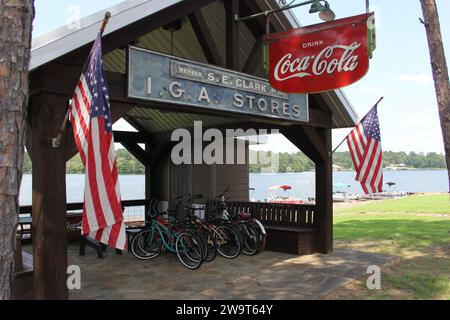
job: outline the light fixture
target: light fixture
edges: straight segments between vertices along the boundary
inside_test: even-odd
[[[268,19],[270,15],[281,11],[288,10],[303,6],[311,5],[309,13],[318,13],[321,20],[328,22],[334,20],[336,16],[334,12],[331,9],[328,1],[324,0],[309,0],[296,4],[292,4],[297,0],[292,0],[288,4],[288,0],[278,0],[279,7],[277,8],[257,13],[244,17],[240,17],[237,15],[235,15],[235,21],[238,22],[245,21],[256,18],[264,16]]]
[[[331,9],[329,4],[326,0],[324,5],[319,0],[315,0],[312,4],[309,13],[317,13],[318,11],[320,19],[326,22],[333,21],[336,16],[335,14]]]
[[[335,20],[336,16],[334,12],[332,11],[328,2],[325,2],[325,9],[321,11],[320,11],[319,15],[320,19],[326,22],[332,21]]]
[[[310,14],[320,12],[324,7],[319,0],[315,0],[312,4],[309,12]]]

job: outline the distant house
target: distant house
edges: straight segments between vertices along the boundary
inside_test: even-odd
[[[406,170],[408,169],[407,165],[402,163],[403,164],[392,164],[389,166],[385,168],[388,170],[392,170],[397,171],[402,170]]]
[[[337,165],[333,165],[333,170],[336,171],[343,171],[346,169],[341,166]]]

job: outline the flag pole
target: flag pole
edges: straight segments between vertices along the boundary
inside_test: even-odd
[[[349,134],[340,142],[340,144],[332,151],[332,155],[333,154],[340,148],[347,138]],[[381,97],[374,106],[373,108],[372,106],[372,109],[376,107],[384,98],[385,97]]]
[[[56,149],[60,148],[63,135],[64,131],[65,133],[67,128],[67,123],[69,119],[70,112],[70,108],[69,108],[66,113],[65,117],[61,126],[60,131],[57,137],[52,139],[52,147]],[[111,16],[111,15],[110,11],[106,12],[101,26],[99,31],[102,36],[103,34]]]

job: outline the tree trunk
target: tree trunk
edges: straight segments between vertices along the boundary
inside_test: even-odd
[[[18,197],[22,176],[23,157],[26,138],[26,115],[28,99],[28,71],[30,58],[32,22],[34,14],[33,0],[0,0],[0,300],[6,300],[11,298],[12,286],[14,275],[14,256],[19,207]]]
[[[428,40],[435,87],[444,142],[449,178],[449,193],[450,191],[450,85],[448,69],[444,49],[441,33],[438,13],[435,0],[420,0],[422,7],[424,18],[423,22],[426,28]]]

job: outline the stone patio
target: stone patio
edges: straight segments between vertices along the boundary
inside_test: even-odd
[[[141,261],[133,257],[131,253],[117,257],[112,249],[104,260],[98,259],[93,249],[87,249],[85,258],[77,255],[78,246],[69,246],[69,264],[80,266],[82,274],[82,290],[70,292],[70,298],[76,300],[83,299],[126,299],[161,299],[165,300],[180,299],[260,300],[264,299],[287,300],[307,300],[318,299],[353,281],[367,276],[366,271],[368,266],[375,265],[382,267],[397,262],[395,257],[337,248],[332,255],[315,255],[298,257],[268,251],[253,257],[241,256],[234,260],[229,260],[219,257],[213,262],[203,264],[199,270],[191,271],[182,266],[175,255],[163,255],[152,261]]]

